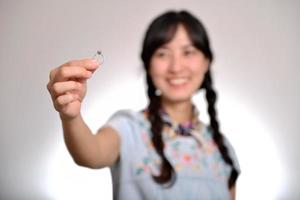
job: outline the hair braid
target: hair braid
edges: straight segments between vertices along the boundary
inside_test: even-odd
[[[162,159],[161,168],[161,173],[158,177],[153,175],[153,179],[158,183],[163,184],[167,183],[171,180],[171,182],[167,185],[170,186],[175,182],[171,179],[173,175],[175,175],[174,170],[170,163],[167,159],[164,153],[164,144],[162,138],[163,121],[162,120],[160,116],[159,111],[161,107],[161,104],[160,97],[155,95],[155,90],[156,90],[151,79],[148,74],[147,75],[146,79],[147,79],[148,88],[147,93],[150,101],[149,104],[148,108],[149,116],[149,120],[151,124],[152,137],[152,141],[156,151],[161,158]]]
[[[206,92],[206,97],[208,104],[208,111],[210,118],[210,128],[212,129],[213,133],[213,138],[219,149],[223,158],[226,163],[232,166],[232,170],[228,182],[229,189],[230,188],[235,184],[238,174],[237,170],[235,168],[232,160],[230,156],[227,148],[224,143],[224,138],[222,134],[219,129],[219,125],[217,117],[217,112],[215,108],[216,98],[217,100],[217,95],[213,88],[213,85],[211,75],[209,69],[208,71],[205,75],[204,81],[202,87],[205,88]]]

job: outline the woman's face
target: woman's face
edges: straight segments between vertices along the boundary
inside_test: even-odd
[[[208,69],[209,61],[204,55],[201,51],[194,47],[190,39],[186,30],[183,25],[178,25],[176,32],[173,39],[168,43],[162,46],[155,51],[151,59],[150,64],[150,70],[149,72],[155,86],[155,87],[161,91],[162,99],[166,101],[176,103],[174,102],[190,101],[193,95],[199,88],[204,78],[205,73]]]

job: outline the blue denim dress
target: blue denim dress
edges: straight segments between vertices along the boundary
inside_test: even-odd
[[[158,184],[153,180],[152,175],[158,175],[160,171],[160,167],[161,160],[155,150],[151,141],[151,136],[150,123],[142,112],[138,112],[127,110],[122,110],[115,113],[108,121],[106,125],[115,129],[120,136],[121,140],[121,145],[120,156],[117,162],[110,168],[112,176],[113,188],[113,198],[117,200],[203,200],[231,199],[228,187],[228,180],[232,167],[224,162],[220,153],[212,138],[211,130],[205,124],[199,133],[203,139],[201,145],[193,136],[182,136],[170,137],[163,131],[163,137],[165,146],[164,153],[176,172],[176,176],[175,183],[170,187]],[[236,155],[233,148],[225,137],[225,144],[234,163],[235,167],[239,173],[240,169]]]

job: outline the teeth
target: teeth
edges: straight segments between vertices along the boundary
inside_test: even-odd
[[[183,84],[187,82],[187,79],[185,78],[178,78],[176,79],[170,79],[169,82],[174,85],[178,85]]]

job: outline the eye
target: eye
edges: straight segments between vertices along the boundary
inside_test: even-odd
[[[169,54],[168,50],[164,49],[159,49],[155,52],[154,56],[160,58],[164,58],[168,57],[170,53]]]
[[[195,50],[197,49],[191,48],[184,50],[183,53],[185,56],[190,56],[196,54],[197,51]]]

